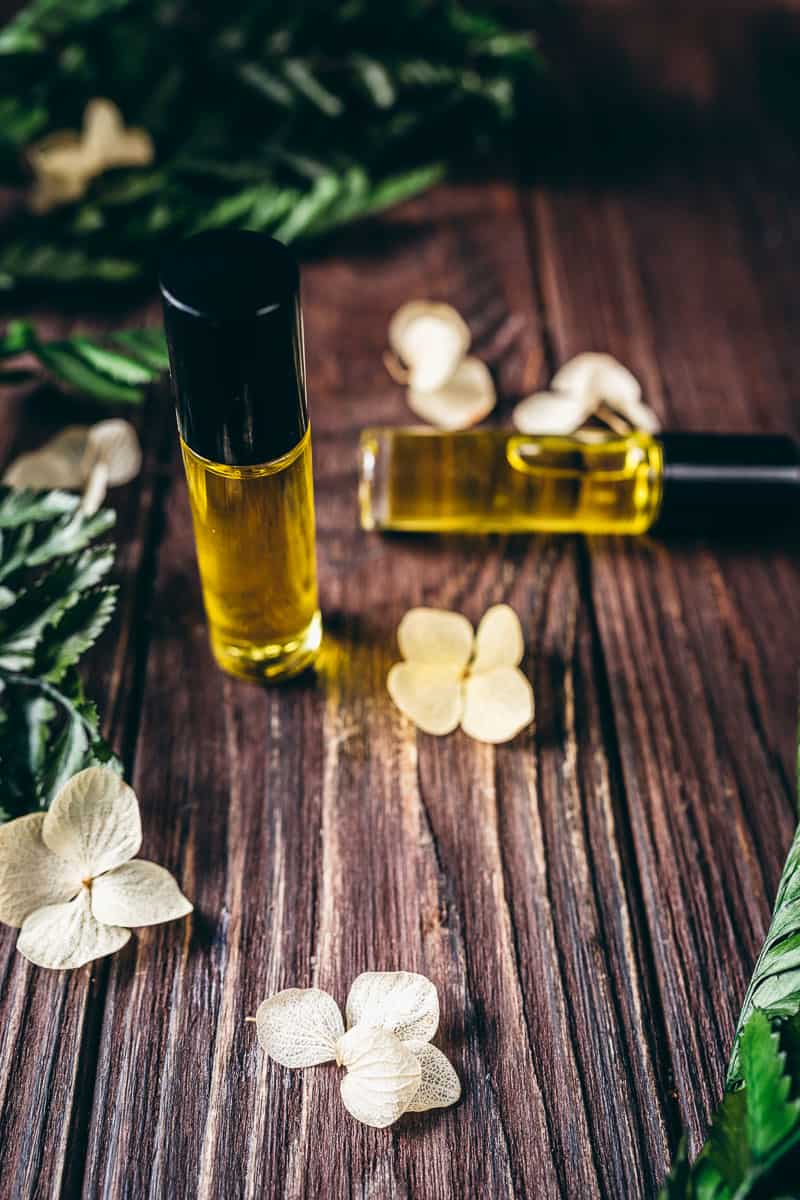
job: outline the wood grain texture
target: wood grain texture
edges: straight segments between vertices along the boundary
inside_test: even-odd
[[[737,1009],[762,935],[793,821],[792,767],[799,643],[798,554],[786,543],[386,537],[361,533],[356,518],[356,444],[363,425],[409,419],[402,395],[380,365],[389,315],[402,302],[418,295],[451,301],[464,313],[499,385],[499,421],[562,360],[585,348],[609,349],[632,366],[665,422],[675,428],[800,430],[796,220],[792,206],[800,174],[793,145],[772,133],[743,155],[672,152],[642,178],[443,188],[351,233],[303,269],[314,442],[320,576],[327,639],[316,674],[264,691],[219,674],[207,647],[188,508],[167,395],[154,396],[140,423],[147,463],[138,483],[119,494],[118,618],[91,658],[88,682],[143,805],[144,853],[171,868],[197,906],[191,920],[140,932],[117,957],[66,976],[34,970],[13,953],[14,933],[0,930],[0,1198],[370,1197],[446,1200],[450,1197],[654,1197],[683,1124],[697,1148],[718,1095]],[[361,970],[420,969],[437,983],[443,1008],[438,1043],[456,1064],[465,1094],[455,1109],[405,1118],[388,1132],[359,1127],[342,1109],[334,1066],[292,1073],[265,1060],[249,1021],[263,997],[284,986],[323,986],[341,1003]],[[474,621],[500,600],[520,612],[536,701],[536,724],[505,747],[418,735],[390,704],[384,686],[399,618],[414,603],[461,609]],[[2,459],[39,442],[63,417],[59,400],[11,400],[0,422]]]

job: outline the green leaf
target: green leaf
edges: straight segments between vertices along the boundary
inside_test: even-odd
[[[78,128],[88,98],[109,95],[118,102],[128,123],[147,127],[158,149],[158,167],[112,171],[92,181],[85,197],[41,215],[20,208],[0,247],[0,287],[89,285],[120,286],[136,279],[152,279],[164,244],[198,229],[238,223],[271,232],[283,224],[294,239],[310,239],[389,204],[431,183],[424,166],[441,156],[448,166],[470,166],[478,157],[493,163],[522,142],[509,137],[535,108],[543,63],[529,31],[493,15],[492,5],[475,0],[466,8],[449,0],[396,0],[386,8],[363,2],[290,6],[210,6],[200,20],[191,5],[136,4],[131,0],[30,0],[0,34],[4,68],[0,82],[0,183],[22,187],[21,153],[34,137],[65,128]],[[197,96],[214,95],[214,105],[198,105]],[[535,121],[529,124],[531,147],[537,144]]]
[[[79,352],[68,342],[38,344],[36,351],[37,356],[46,368],[58,379],[73,389],[96,401],[111,403],[138,404],[143,400],[143,392],[139,389],[118,383],[86,362],[84,355]]]
[[[0,342],[0,360],[25,352],[34,356],[58,381],[94,400],[104,403],[139,403],[143,398],[142,387],[155,381],[170,366],[163,333],[156,329],[128,330],[109,335],[109,340],[124,348],[125,352],[108,348],[85,335],[50,341],[40,340],[33,325],[22,322],[12,322]],[[5,383],[10,385],[34,377],[28,369],[23,372],[11,370],[0,371],[0,386]]]
[[[51,682],[59,683],[68,668],[75,665],[86,650],[92,646],[108,623],[115,609],[117,588],[105,587],[87,592],[66,610],[58,624],[58,640],[48,644],[42,652],[38,654],[36,664],[38,673]]]
[[[140,329],[119,332],[111,335],[111,340],[125,348],[131,355],[140,360],[151,370],[151,380],[158,374],[168,370],[170,365],[165,336],[161,330],[151,329]]]
[[[84,696],[75,665],[106,627],[115,603],[115,589],[104,583],[113,561],[113,548],[91,544],[92,540],[112,525],[114,514],[103,509],[90,518],[81,513],[78,498],[59,492],[42,493],[18,492],[0,487],[0,573],[3,595],[0,616],[0,777],[3,781],[3,820],[49,803],[62,783],[75,771],[92,764],[116,761],[99,733],[97,712]]]
[[[0,339],[0,358],[15,356],[32,348],[36,341],[35,329],[31,323],[26,321],[15,320],[8,323],[4,337]]]
[[[715,1116],[706,1150],[696,1169],[696,1178],[705,1175],[704,1187],[713,1195],[715,1186],[718,1190],[722,1182],[733,1194],[749,1171],[751,1156],[748,1140],[748,1094],[743,1090],[726,1094]]]
[[[101,374],[108,375],[113,379],[130,385],[149,384],[153,378],[153,372],[129,357],[97,345],[84,337],[76,337],[70,341],[69,346],[80,357]]]
[[[742,1035],[740,1046],[741,1063],[746,1092],[747,1140],[754,1159],[765,1159],[786,1136],[800,1124],[800,1101],[789,1099],[792,1083],[785,1071],[786,1055],[781,1051],[779,1034],[773,1031],[770,1021],[763,1012],[756,1010],[749,1019]]]
[[[739,1047],[743,1029],[756,1007],[771,1016],[787,1015],[796,1011],[800,1005],[800,826],[798,826],[784,868],[779,886],[771,923],[747,990],[738,1022],[727,1077],[727,1086],[732,1087],[741,1080],[740,1052]]]

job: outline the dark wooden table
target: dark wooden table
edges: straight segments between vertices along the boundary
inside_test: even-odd
[[[800,431],[800,166],[794,142],[772,124],[742,131],[704,116],[685,145],[680,120],[656,147],[638,143],[639,170],[555,177],[533,185],[450,186],[347,234],[303,271],[314,436],[321,586],[328,638],[318,674],[281,689],[260,690],[219,674],[207,648],[186,497],[168,400],[155,395],[140,422],[147,460],[139,482],[111,497],[118,508],[119,614],[89,662],[88,684],[143,805],[146,855],[170,866],[197,905],[192,920],[142,932],[119,955],[69,974],[34,969],[15,953],[13,931],[0,933],[0,1195],[4,1197],[418,1197],[653,1197],[684,1125],[696,1150],[718,1097],[737,1010],[762,936],[793,823],[793,764],[800,620],[797,553],[781,540],[670,543],[562,538],[382,538],[359,531],[355,505],[357,433],[366,423],[407,421],[403,397],[380,363],[388,317],[407,298],[442,297],[461,308],[500,386],[500,419],[563,360],[585,348],[609,349],[634,369],[667,427]],[[291,1073],[267,1062],[246,1019],[266,995],[285,986],[321,985],[341,1001],[359,971],[419,969],[436,981],[443,1005],[441,1043],[464,1081],[460,1105],[376,1131],[355,1124],[340,1105],[335,1069]],[[391,705],[384,686],[400,615],[415,603],[464,610],[473,621],[499,600],[521,613],[537,722],[506,747],[416,734]],[[19,397],[3,404],[1,459],[40,441],[55,417],[52,399]],[[725,58],[690,62],[693,101]]]

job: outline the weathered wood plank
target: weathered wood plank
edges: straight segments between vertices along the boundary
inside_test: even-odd
[[[798,563],[792,549],[766,540],[761,546],[593,542],[587,562],[609,685],[633,840],[654,953],[681,1111],[697,1148],[718,1093],[736,1014],[765,925],[782,858],[793,826],[793,715],[796,697]],[[598,187],[591,197],[576,191],[534,194],[531,209],[539,276],[559,361],[586,348],[609,349],[634,368],[669,427],[792,430],[798,421],[778,366],[779,345],[763,317],[768,280],[749,271],[737,218],[710,178],[691,178],[677,168],[641,192],[634,186]]]
[[[0,928],[0,1175],[4,1194],[20,1198],[54,1196],[70,1185],[75,1150],[91,1100],[94,1075],[93,1039],[95,1022],[102,1009],[106,964],[94,964],[71,974],[35,970],[14,952],[16,932]],[[139,692],[136,679],[137,663],[143,650],[137,630],[148,579],[142,572],[154,536],[160,472],[159,446],[165,426],[162,405],[135,416],[146,449],[143,471],[136,483],[114,492],[112,502],[119,516],[113,536],[120,546],[113,578],[121,586],[115,622],[85,672],[88,693],[101,699],[104,733],[114,747],[123,753],[130,721],[136,723]],[[2,459],[38,444],[64,422],[64,398],[45,391],[4,399]],[[104,413],[71,405],[71,419],[97,420]],[[69,319],[44,319],[41,325],[53,334],[71,328]]]
[[[211,667],[202,626],[187,505],[176,469],[150,621],[151,645],[134,779],[144,807],[149,853],[175,870],[199,905],[186,942],[173,927],[145,934],[111,963],[86,1161],[83,1195],[274,1195],[387,1196],[633,1194],[652,1187],[668,1155],[663,1083],[654,1065],[660,1035],[643,942],[616,833],[620,772],[608,761],[596,719],[605,701],[595,670],[596,636],[582,606],[575,547],[551,541],[377,539],[356,529],[355,452],[358,430],[368,422],[406,420],[404,401],[379,364],[389,314],[404,299],[429,293],[451,299],[473,320],[479,348],[492,359],[507,399],[537,382],[543,355],[516,193],[502,188],[444,190],[378,225],[356,263],[345,252],[309,268],[304,279],[317,473],[321,585],[329,636],[317,678],[266,692],[223,678]],[[362,969],[424,969],[440,988],[444,1018],[440,1039],[465,1081],[465,1098],[456,1110],[407,1120],[390,1134],[359,1128],[338,1102],[335,1069],[292,1074],[265,1062],[246,1019],[268,991],[315,982],[343,1001],[352,978]],[[414,602],[464,608],[475,621],[488,604],[507,598],[523,614],[540,711],[537,728],[496,753],[457,734],[442,742],[416,734],[389,704],[384,683],[398,617]]]

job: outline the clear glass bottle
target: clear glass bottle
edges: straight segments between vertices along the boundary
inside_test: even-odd
[[[322,629],[317,594],[311,436],[307,410],[298,267],[287,249],[267,236],[238,230],[198,235],[179,245],[163,265],[161,283],[181,445],[191,507],[199,567],[212,650],[219,665],[231,673],[253,679],[277,679],[295,674],[312,662],[320,645]]]
[[[659,531],[756,530],[762,534],[796,521],[800,504],[800,451],[794,439],[780,435],[708,433],[627,434],[589,432],[568,437],[523,435],[490,428],[449,433],[416,428],[372,428],[361,436],[359,497],[362,528],[369,530],[446,533],[524,533],[641,534],[657,526]]]

